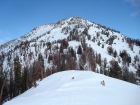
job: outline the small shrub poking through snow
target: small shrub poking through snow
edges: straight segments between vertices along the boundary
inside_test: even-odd
[[[105,86],[105,84],[104,80],[100,82],[102,83],[101,84],[104,86]]]

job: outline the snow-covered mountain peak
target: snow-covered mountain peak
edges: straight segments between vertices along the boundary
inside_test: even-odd
[[[11,91],[4,90],[6,94],[5,98],[3,98],[3,101],[9,100],[25,91],[30,88],[34,85],[35,86],[36,81],[54,73],[67,70],[86,70],[95,72],[99,73],[115,78],[134,83],[140,84],[140,41],[126,37],[120,33],[120,32],[102,25],[94,23],[82,18],[76,17],[72,17],[65,19],[61,20],[54,24],[47,24],[40,26],[36,27],[26,34],[18,38],[8,42],[0,46],[0,82],[6,80],[3,78],[6,71],[7,74],[6,79],[8,81],[6,85],[8,85],[6,89]],[[15,87],[15,89],[11,90],[10,86]],[[20,79],[15,79],[19,77]],[[18,82],[17,80],[22,80]]]
[[[64,25],[64,26],[67,25],[78,25],[80,28],[80,24],[82,26],[86,26],[86,27],[92,24],[93,24],[93,23],[89,21],[79,17],[75,16],[74,17],[70,17],[66,19],[61,20],[57,22],[57,25],[61,26]]]

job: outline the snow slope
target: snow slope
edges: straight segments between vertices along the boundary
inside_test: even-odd
[[[89,71],[78,71],[70,70],[72,71],[67,71],[56,73],[44,79],[37,84],[39,84],[36,88],[32,88],[28,90],[24,93],[18,96],[10,101],[7,102],[3,105],[140,105],[140,101],[139,97],[140,93],[140,87],[136,85],[126,82],[116,79],[112,78],[99,74]],[[105,81],[105,86],[103,86],[99,83],[103,80]],[[71,78],[74,77],[74,79]]]

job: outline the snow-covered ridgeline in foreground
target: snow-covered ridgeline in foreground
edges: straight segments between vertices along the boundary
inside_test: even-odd
[[[39,84],[36,88],[32,88],[28,90],[24,93],[5,103],[3,104],[6,105],[94,105],[140,105],[140,101],[139,97],[140,93],[140,87],[136,85],[126,82],[116,79],[105,76],[101,74],[96,73],[89,71],[76,71],[72,70],[70,71],[58,72],[46,78],[39,82],[37,83]],[[101,85],[100,83],[103,79],[105,82],[105,86]],[[74,78],[74,79],[71,78],[75,77]]]

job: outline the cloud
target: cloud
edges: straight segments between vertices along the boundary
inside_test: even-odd
[[[136,17],[139,13],[139,11],[136,11],[130,14],[131,17]]]
[[[124,0],[124,2],[128,2],[129,3],[133,6],[135,7],[140,6],[140,0]]]

